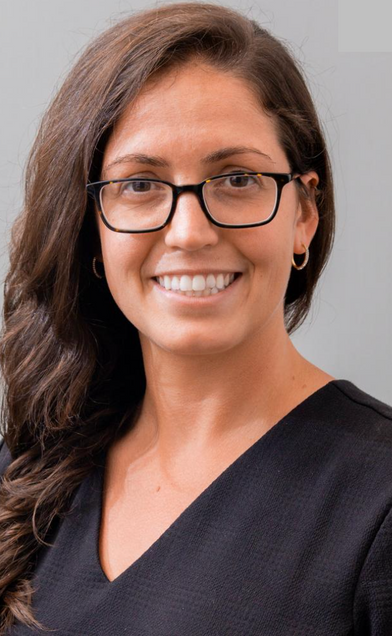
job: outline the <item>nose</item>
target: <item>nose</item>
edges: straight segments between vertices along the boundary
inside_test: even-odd
[[[170,247],[178,247],[185,250],[192,251],[201,249],[207,246],[211,246],[216,245],[219,239],[219,227],[214,225],[206,216],[195,192],[186,191],[179,194],[177,200],[177,204],[172,219],[166,228],[165,241],[166,245]]]

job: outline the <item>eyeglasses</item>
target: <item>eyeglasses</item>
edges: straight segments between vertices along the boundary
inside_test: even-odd
[[[209,178],[198,184],[178,186],[164,180],[144,178],[132,178],[101,181],[86,184],[87,191],[95,200],[103,222],[112,231],[127,233],[153,232],[163,229],[171,220],[175,212],[179,195],[184,192],[194,192],[197,196],[202,210],[208,219],[215,225],[226,228],[243,228],[261,226],[271,222],[277,213],[283,187],[292,180],[297,179],[302,175],[291,173],[248,172],[236,171]]]

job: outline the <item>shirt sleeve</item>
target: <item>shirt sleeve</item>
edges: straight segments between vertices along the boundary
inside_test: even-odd
[[[392,636],[392,507],[386,516],[377,533],[370,548],[364,563],[358,581],[354,601],[354,636]]]

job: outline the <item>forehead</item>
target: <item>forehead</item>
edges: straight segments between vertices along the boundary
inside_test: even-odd
[[[200,62],[191,62],[166,72],[161,76],[149,80],[137,97],[126,109],[115,125],[105,150],[104,164],[110,163],[117,154],[130,151],[167,153],[183,160],[190,156],[197,160],[198,154],[216,150],[221,146],[256,145],[276,162],[286,156],[279,146],[275,120],[266,113],[252,88],[243,80],[229,73],[220,71]]]

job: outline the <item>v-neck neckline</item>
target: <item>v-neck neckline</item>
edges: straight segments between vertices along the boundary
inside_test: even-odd
[[[94,553],[93,558],[94,567],[99,573],[99,578],[108,586],[112,587],[118,585],[127,578],[141,569],[159,549],[163,549],[173,531],[207,500],[210,494],[226,479],[247,462],[256,453],[287,426],[292,418],[303,411],[310,407],[314,407],[315,403],[329,391],[331,387],[341,384],[352,385],[348,380],[334,379],[324,385],[311,394],[296,406],[269,429],[227,467],[186,507],[157,539],[134,561],[116,577],[112,581],[108,578],[101,565],[99,550],[99,541],[102,522],[103,492],[106,458],[107,450],[102,453],[96,468],[90,476],[95,481],[93,490],[97,498],[93,503],[93,549]]]

